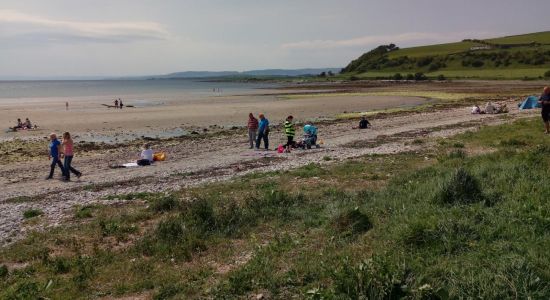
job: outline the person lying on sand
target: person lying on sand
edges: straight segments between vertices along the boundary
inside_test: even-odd
[[[473,106],[472,109],[471,113],[474,114],[481,114],[482,112],[479,106],[477,104]]]

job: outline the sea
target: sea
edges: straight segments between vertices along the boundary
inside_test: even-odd
[[[163,79],[159,80],[65,80],[33,81],[0,81],[0,101],[5,100],[27,101],[38,99],[48,99],[57,98],[68,101],[83,99],[89,100],[96,98],[101,101],[112,98],[118,98],[136,100],[179,100],[194,99],[216,95],[231,95],[248,94],[256,92],[260,89],[267,89],[275,87],[276,83],[227,82],[221,81],[211,81],[192,79]]]

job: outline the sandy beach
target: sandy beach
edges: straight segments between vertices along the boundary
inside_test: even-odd
[[[65,110],[65,102],[58,99],[3,100],[0,104],[1,108],[0,113],[1,126],[6,129],[14,124],[17,117],[30,119],[41,128],[35,131],[1,132],[2,140],[19,137],[40,137],[52,132],[70,131],[87,141],[114,140],[117,136],[138,137],[142,135],[166,137],[180,135],[187,131],[198,130],[202,127],[217,126],[223,127],[242,126],[246,124],[248,112],[265,113],[268,119],[274,124],[282,123],[287,115],[294,115],[297,121],[315,120],[331,118],[340,113],[349,112],[378,110],[399,107],[408,107],[425,103],[426,99],[418,97],[386,96],[336,96],[310,97],[302,99],[289,99],[275,91],[258,90],[257,94],[247,95],[228,95],[199,97],[190,100],[152,101],[146,105],[131,99],[125,99],[125,105],[135,106],[121,109],[108,108],[101,103],[112,103],[112,98],[103,98],[97,99],[89,98],[79,99],[70,103],[69,110]]]
[[[330,156],[332,162],[368,154],[397,153],[416,149],[409,142],[415,138],[429,136],[449,136],[465,130],[475,130],[481,125],[496,124],[534,115],[537,111],[523,112],[517,111],[516,101],[522,94],[537,92],[540,83],[465,83],[458,82],[445,84],[400,85],[386,84],[382,87],[340,85],[336,93],[334,87],[310,88],[305,92],[302,86],[279,90],[259,90],[256,94],[219,96],[166,102],[161,105],[119,109],[106,108],[96,101],[82,99],[65,111],[63,103],[40,101],[33,103],[14,104],[4,100],[0,114],[4,127],[17,115],[28,116],[41,126],[41,130],[3,134],[0,146],[6,157],[0,170],[0,183],[3,193],[0,197],[0,217],[6,222],[0,226],[0,245],[24,237],[22,211],[31,207],[39,207],[46,212],[45,223],[25,229],[32,230],[60,224],[75,205],[94,203],[107,195],[135,192],[148,192],[171,191],[208,182],[226,180],[252,172],[292,169],[310,163],[327,163],[324,158]],[[296,151],[291,154],[248,150],[246,133],[243,127],[249,111],[266,113],[273,124],[279,124],[288,113],[297,116],[298,121],[327,118],[331,120],[318,122],[322,149],[306,151]],[[476,95],[472,101],[493,101],[508,105],[512,111],[503,118],[499,115],[471,115],[469,106],[465,103],[422,111],[407,110],[402,113],[381,115],[371,119],[374,128],[364,131],[354,130],[357,120],[334,119],[335,115],[345,112],[360,112],[399,107],[409,107],[432,101],[427,97],[400,96],[407,93],[419,95],[418,91],[431,95],[449,96],[466,92]],[[58,180],[43,180],[49,168],[44,137],[51,131],[61,132],[70,129],[75,137],[77,155],[73,164],[86,175],[68,184]],[[136,158],[147,134],[160,137],[149,139],[153,149],[167,152],[168,160],[152,167],[133,169],[111,169],[111,165],[129,162]],[[286,141],[280,127],[274,126],[270,138],[271,148]],[[394,91],[398,96],[363,95],[365,91]],[[99,135],[99,140],[112,143],[83,143],[86,139],[97,140]],[[477,93],[481,90],[492,94],[492,99]],[[197,134],[186,134],[185,130],[202,130]],[[161,135],[168,130],[174,137]],[[495,91],[501,91],[503,95],[494,97]],[[125,142],[122,135],[131,139]]]

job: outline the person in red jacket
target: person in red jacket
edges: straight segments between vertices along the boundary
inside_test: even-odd
[[[252,113],[249,114],[248,125],[247,123],[249,141],[250,145],[250,149],[253,149],[256,138],[258,127],[258,120],[254,117]]]

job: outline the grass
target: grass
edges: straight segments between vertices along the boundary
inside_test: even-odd
[[[43,215],[43,211],[42,211],[38,209],[28,209],[23,212],[23,216],[26,220],[27,219],[33,218],[38,216]]]
[[[423,141],[435,145],[419,153],[405,153],[390,155],[371,155],[351,160],[320,165],[311,164],[292,171],[252,174],[232,181],[185,189],[171,194],[147,194],[144,201],[130,201],[116,207],[106,205],[89,208],[84,221],[36,233],[0,251],[0,265],[9,266],[0,272],[0,298],[78,298],[85,294],[99,297],[146,296],[153,299],[206,298],[248,299],[259,294],[276,299],[302,298],[323,299],[399,298],[428,299],[485,298],[489,299],[516,298],[546,299],[550,296],[549,248],[550,206],[546,198],[550,191],[550,140],[543,137],[539,119],[528,119],[457,135],[440,144]],[[18,268],[9,267],[17,263],[25,266]]]
[[[435,77],[441,74],[449,78],[473,78],[496,79],[512,79],[535,78],[542,78],[545,72],[549,70],[549,67],[537,68],[524,68],[485,68],[477,70],[447,70],[447,69],[425,74],[429,76]]]
[[[533,42],[544,44],[550,44],[550,34],[547,30],[546,32],[540,32],[528,34],[509,36],[500,38],[490,39],[487,40],[488,42],[500,44],[525,44]]]
[[[390,53],[388,58],[397,58],[402,56],[415,57],[432,56],[441,55],[445,55],[464,52],[469,50],[472,47],[480,45],[472,42],[457,42],[455,43],[451,43],[434,45],[405,48]]]

